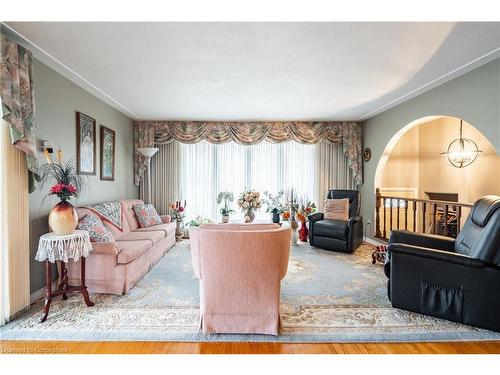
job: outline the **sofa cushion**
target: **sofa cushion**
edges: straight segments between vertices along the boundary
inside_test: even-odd
[[[348,229],[348,225],[347,221],[335,220],[322,220],[315,223],[313,229],[315,236],[328,237],[330,238],[345,239],[347,238]]]
[[[120,250],[117,257],[117,263],[121,264],[125,264],[130,262],[143,255],[149,251],[153,247],[152,241],[148,240],[144,240],[132,241],[126,240],[128,241],[116,241],[116,244]]]
[[[130,232],[118,238],[117,241],[138,241],[147,240],[152,241],[153,245],[157,244],[159,242],[166,236],[165,232],[160,230],[161,231],[136,231]]]
[[[157,225],[145,228],[141,228],[135,231],[138,232],[143,232],[158,231],[162,231],[166,237],[169,234],[174,232],[176,228],[176,224],[174,223],[166,223]]]
[[[92,213],[88,213],[78,222],[77,229],[88,231],[91,242],[115,242],[112,233],[105,227],[100,218],[96,215]]]
[[[158,214],[155,208],[152,204],[138,204],[133,206],[133,209],[139,222],[141,228],[151,227],[150,226],[162,224],[163,222],[161,218]]]
[[[129,227],[129,231],[133,231],[139,228],[140,228],[139,221],[138,223],[137,218],[133,209],[133,206],[137,204],[141,204],[145,203],[141,200],[137,199],[130,199],[126,200],[121,201],[123,209],[123,212]]]
[[[104,226],[111,232],[114,238],[115,239],[126,233],[130,232],[130,228],[127,221],[125,220],[125,216],[123,210],[122,211],[123,218],[122,223],[122,230],[119,229],[113,225],[105,221],[103,221]],[[96,215],[93,211],[87,208],[82,207],[78,207],[77,210],[78,216],[80,220],[88,214],[91,214]]]

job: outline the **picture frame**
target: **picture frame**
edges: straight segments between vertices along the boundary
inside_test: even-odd
[[[115,173],[115,131],[105,126],[101,125],[100,128],[100,179],[104,181],[114,181]]]
[[[96,175],[96,120],[91,117],[80,112],[76,112],[76,124],[77,146],[77,173],[81,175]]]

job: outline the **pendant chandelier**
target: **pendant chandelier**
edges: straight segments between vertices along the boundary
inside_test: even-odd
[[[449,145],[446,152],[442,152],[441,155],[445,156],[451,165],[457,168],[463,168],[473,163],[482,152],[478,150],[477,144],[472,140],[467,138],[463,138],[462,134],[462,130],[463,120],[460,120],[459,138],[452,141]]]

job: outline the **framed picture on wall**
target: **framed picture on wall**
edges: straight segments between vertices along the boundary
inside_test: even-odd
[[[101,162],[100,175],[100,179],[108,181],[114,181],[115,157],[115,133],[113,130],[101,125],[100,128],[100,158]]]
[[[76,112],[77,152],[77,173],[84,175],[96,175],[96,120],[80,112]]]

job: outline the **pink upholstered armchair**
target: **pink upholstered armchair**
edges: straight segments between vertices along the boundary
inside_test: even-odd
[[[252,333],[277,335],[280,327],[280,281],[286,276],[290,247],[290,229],[273,224],[240,225],[222,224],[204,226],[190,231],[192,260],[194,272],[200,281],[200,300],[201,328],[204,333]]]

